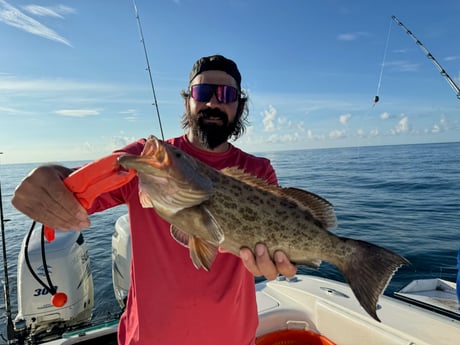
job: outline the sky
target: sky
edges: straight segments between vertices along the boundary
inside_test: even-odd
[[[102,1],[84,0],[37,1],[0,0],[0,157],[1,163],[52,162],[98,159],[135,140],[152,134],[162,138],[147,66],[148,59],[165,139],[184,134],[179,121],[185,109],[179,92],[187,87],[189,72],[194,62],[202,56],[221,54],[233,59],[238,65],[242,75],[242,86],[249,96],[249,125],[244,135],[234,145],[252,153],[282,150],[460,141],[460,99],[421,48],[391,17],[396,16],[427,48],[456,84],[460,86],[460,47],[458,40],[459,0],[396,0],[380,1],[358,0],[293,0],[289,1],[267,0],[137,0],[136,4],[145,43],[145,55],[133,0]],[[374,96],[381,99],[374,104]]]

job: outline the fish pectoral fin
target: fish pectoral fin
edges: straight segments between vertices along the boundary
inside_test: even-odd
[[[205,214],[204,218],[205,226],[213,242],[217,244],[221,244],[224,241],[225,237],[224,233],[221,227],[211,212],[206,206],[202,205],[201,208],[203,210]]]
[[[180,244],[187,248],[189,248],[189,243],[190,235],[173,225],[171,225],[170,230],[171,236]]]
[[[189,240],[190,256],[194,265],[198,269],[203,268],[207,271],[209,271],[212,264],[218,252],[218,247],[215,245],[192,236]]]
[[[203,268],[208,272],[218,252],[218,246],[212,243],[203,240],[197,237],[192,236],[173,225],[171,225],[170,231],[173,238],[180,244],[189,249],[191,259],[194,265],[198,269]]]

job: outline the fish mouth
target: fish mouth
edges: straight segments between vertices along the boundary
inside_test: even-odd
[[[165,146],[160,140],[153,136],[150,136],[147,140],[144,147],[143,152],[139,155],[135,155],[127,153],[122,155],[118,158],[118,163],[123,167],[127,169],[132,168],[139,171],[143,170],[142,168],[147,165],[153,167],[157,169],[163,169],[171,165],[171,161],[169,155]]]

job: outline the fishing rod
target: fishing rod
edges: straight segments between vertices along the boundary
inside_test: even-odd
[[[422,50],[426,55],[428,59],[429,59],[433,62],[440,72],[441,74],[447,81],[456,94],[457,98],[460,99],[460,89],[453,80],[448,74],[442,67],[435,58],[427,49],[422,43],[419,39],[417,39],[413,33],[395,16],[390,17],[400,26],[405,30],[407,34],[411,37]]]
[[[7,339],[10,344],[14,339],[14,326],[12,321],[11,312],[11,306],[9,286],[9,282],[7,260],[6,246],[5,233],[5,223],[11,219],[4,219],[3,206],[3,201],[1,186],[1,179],[0,182],[0,221],[1,225],[2,245],[3,261],[4,277],[4,281],[3,285],[4,287],[5,309],[6,316],[7,322]],[[4,154],[1,151],[0,154]]]
[[[144,54],[146,61],[147,66],[146,69],[148,71],[153,97],[154,102],[153,105],[155,106],[158,120],[162,138],[164,141],[164,135],[158,105],[152,76],[151,71],[149,60],[145,43],[142,27],[138,10],[135,0],[133,0],[133,4],[136,17],[142,45],[143,45]]]

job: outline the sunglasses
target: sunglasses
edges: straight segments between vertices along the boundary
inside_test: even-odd
[[[197,101],[202,102],[208,102],[214,94],[218,102],[227,104],[237,101],[239,93],[238,89],[234,87],[226,85],[204,84],[196,84],[191,86],[190,91],[191,97]]]

